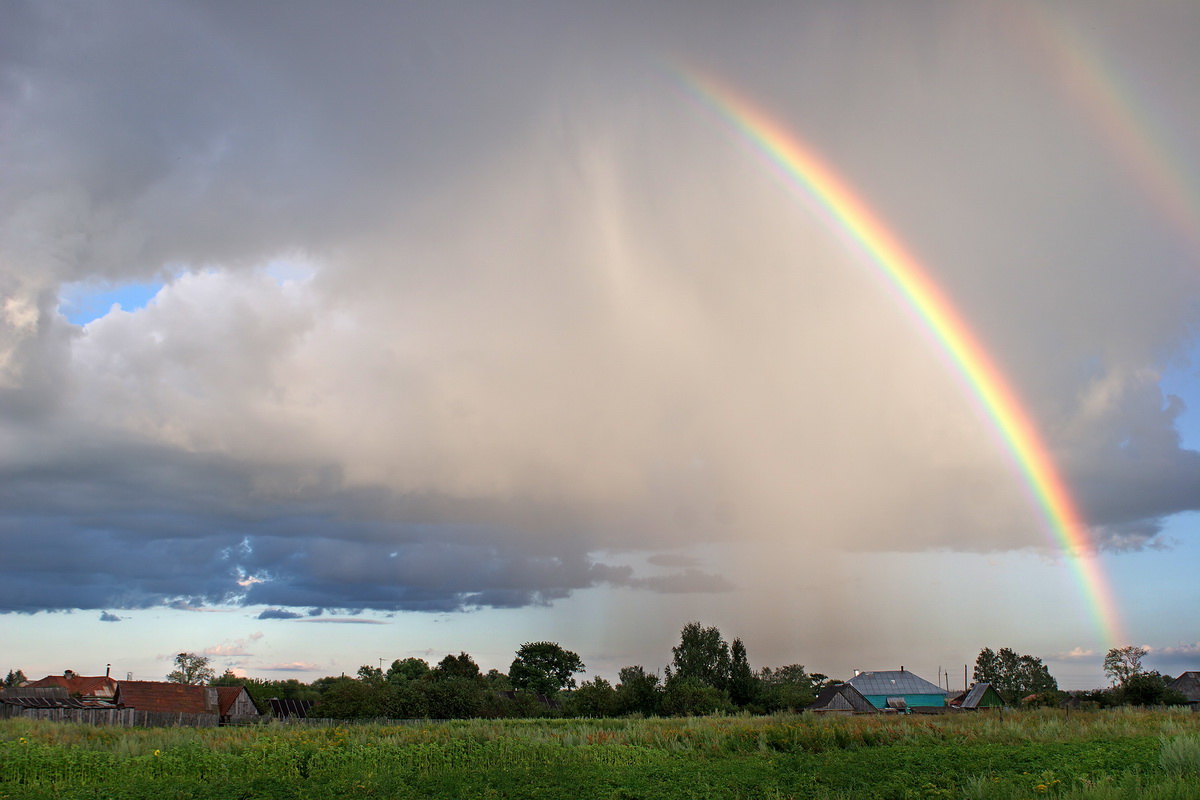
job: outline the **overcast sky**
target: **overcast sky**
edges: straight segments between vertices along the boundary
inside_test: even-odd
[[[1185,2],[596,3],[3,2],[0,51],[0,619],[10,668],[161,677],[179,650],[208,651],[216,663],[256,676],[313,678],[385,659],[463,651],[504,670],[522,641],[556,639],[608,678],[627,663],[661,668],[683,624],[695,618],[745,640],[754,667],[798,663],[841,678],[854,668],[960,672],[984,645],[1043,656],[1064,685],[1097,686],[1107,646],[1144,643],[1163,672],[1200,668],[1200,634],[1192,620],[1200,555],[1196,332],[1200,317],[1200,6]],[[717,78],[813,147],[910,250],[964,319],[1019,396],[1080,510],[1114,596],[1124,641],[1106,641],[1091,620],[1090,602],[993,425],[933,335],[879,274],[687,84],[693,71]]]

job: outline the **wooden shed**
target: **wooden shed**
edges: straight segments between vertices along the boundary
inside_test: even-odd
[[[841,684],[833,686],[828,686],[821,690],[814,702],[805,708],[806,712],[843,714],[864,713],[877,713],[876,707],[860,692],[853,686],[849,684]]]
[[[1180,692],[1187,698],[1194,711],[1200,706],[1200,671],[1186,671],[1167,685],[1167,688]]]
[[[967,710],[972,710],[992,708],[1002,708],[1005,704],[1003,699],[995,688],[988,682],[981,682],[972,685],[970,689],[949,701],[951,706]]]

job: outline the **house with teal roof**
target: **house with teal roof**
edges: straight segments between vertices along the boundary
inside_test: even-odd
[[[937,685],[925,680],[901,667],[899,671],[859,671],[848,683],[853,686],[876,708],[903,711],[911,709],[936,707],[940,708],[946,705],[947,692]]]

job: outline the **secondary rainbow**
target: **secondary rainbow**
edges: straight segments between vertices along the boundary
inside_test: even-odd
[[[1106,647],[1120,643],[1118,616],[1107,583],[1094,556],[1085,525],[1033,423],[993,361],[941,291],[918,262],[842,178],[794,134],[755,105],[714,80],[689,71],[682,74],[688,86],[782,172],[791,186],[801,191],[834,230],[846,237],[852,246],[880,270],[916,312],[959,369],[997,429],[1078,580],[1097,631]]]
[[[1154,93],[1135,85],[1130,69],[1118,67],[1114,56],[1105,54],[1083,28],[1072,24],[1069,18],[1050,4],[1036,3],[998,5],[1010,13],[1015,28],[1040,49],[1047,62],[1043,71],[1048,75],[1057,76],[1069,96],[1093,121],[1092,129],[1106,139],[1132,178],[1165,221],[1169,222],[1192,249],[1193,255],[1200,253],[1200,196],[1186,178],[1191,172],[1181,146],[1171,147],[1169,131],[1170,126],[1165,117],[1169,107],[1160,103],[1157,109],[1149,102]]]

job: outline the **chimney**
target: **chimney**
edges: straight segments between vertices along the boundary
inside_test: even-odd
[[[857,669],[855,669],[854,672],[854,676],[857,677],[861,674],[861,671]]]
[[[111,664],[106,664],[106,671],[105,676],[106,678],[110,677]]]
[[[902,664],[900,667],[900,672],[904,672],[905,670],[904,666]]]
[[[64,671],[64,676],[67,680],[74,678],[75,674],[73,670],[68,669]]]

